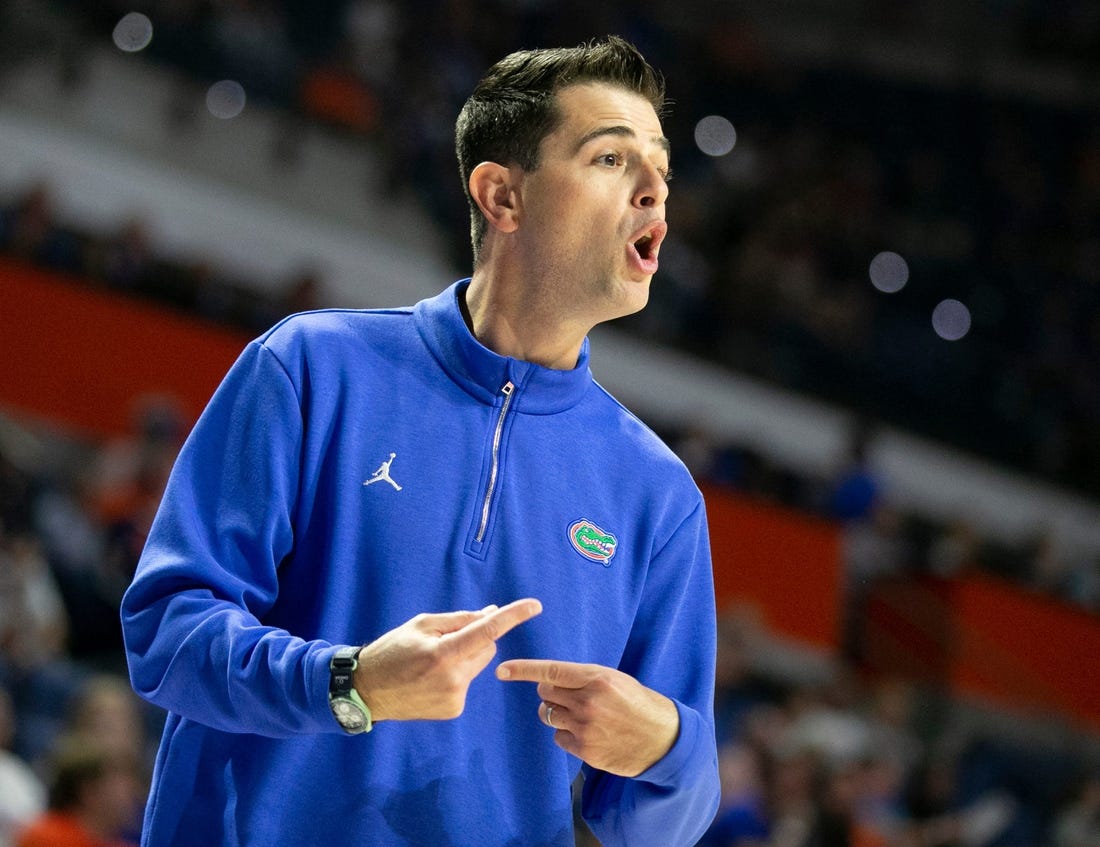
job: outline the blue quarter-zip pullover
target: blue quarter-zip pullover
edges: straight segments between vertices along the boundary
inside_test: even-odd
[[[669,754],[633,780],[586,768],[582,812],[604,845],[679,847],[700,839],[718,807],[718,783],[712,709],[715,637],[713,588],[703,499],[684,467],[657,437],[591,379],[586,340],[576,369],[561,372],[497,355],[477,342],[463,322],[457,298],[465,280],[407,310],[329,310],[290,317],[246,348],[214,395],[181,451],[122,612],[130,674],[137,692],[169,711],[145,817],[144,844],[160,847],[227,845],[415,845],[425,847],[563,847],[574,844],[570,787],[582,763],[553,744],[553,732],[538,720],[536,686],[495,680],[494,664],[507,658],[550,658],[616,667],[676,701],[680,734]],[[383,721],[369,735],[345,736],[328,707],[329,661],[338,646],[366,643],[422,612],[474,609],[527,596],[540,598],[545,611],[499,640],[497,658],[469,687],[465,712],[453,721]]]

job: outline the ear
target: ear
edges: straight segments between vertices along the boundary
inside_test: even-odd
[[[513,172],[505,166],[491,162],[482,162],[474,168],[469,177],[468,186],[470,194],[491,226],[502,232],[513,232],[518,226],[518,209],[516,187],[513,183]]]

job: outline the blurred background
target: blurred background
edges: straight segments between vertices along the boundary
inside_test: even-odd
[[[406,306],[469,274],[468,218],[453,153],[453,123],[462,102],[490,63],[518,47],[571,45],[612,32],[632,40],[665,75],[673,105],[664,123],[674,151],[669,232],[648,310],[593,333],[592,367],[598,379],[666,439],[693,471],[708,500],[720,616],[717,716],[725,796],[706,845],[1100,845],[1100,276],[1100,4],[1086,0],[982,0],[580,3],[563,0],[103,0],[3,0],[0,24],[0,847],[50,803],[115,838],[134,841],[162,714],[134,699],[125,680],[117,611],[176,451],[220,378],[246,342],[289,313],[312,308]]]

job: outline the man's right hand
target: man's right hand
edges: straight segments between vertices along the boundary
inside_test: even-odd
[[[492,606],[477,612],[456,612],[437,614],[420,614],[360,649],[354,681],[356,688],[370,709],[373,720],[453,719],[463,712],[469,683],[489,664],[496,652],[496,641],[515,627],[539,614],[543,608],[537,599],[527,597],[500,608]]]

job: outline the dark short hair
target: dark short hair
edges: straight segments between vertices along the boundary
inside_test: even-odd
[[[539,148],[542,140],[556,129],[561,119],[556,96],[563,87],[586,82],[601,82],[621,87],[645,97],[660,117],[665,105],[664,79],[646,61],[636,47],[619,37],[611,36],[603,41],[595,41],[572,48],[558,48],[517,51],[503,58],[488,70],[462,108],[456,123],[456,150],[462,182],[470,207],[473,254],[476,266],[487,223],[469,191],[469,175],[480,162],[490,161],[509,166],[515,164],[528,171],[535,170],[539,163]]]

